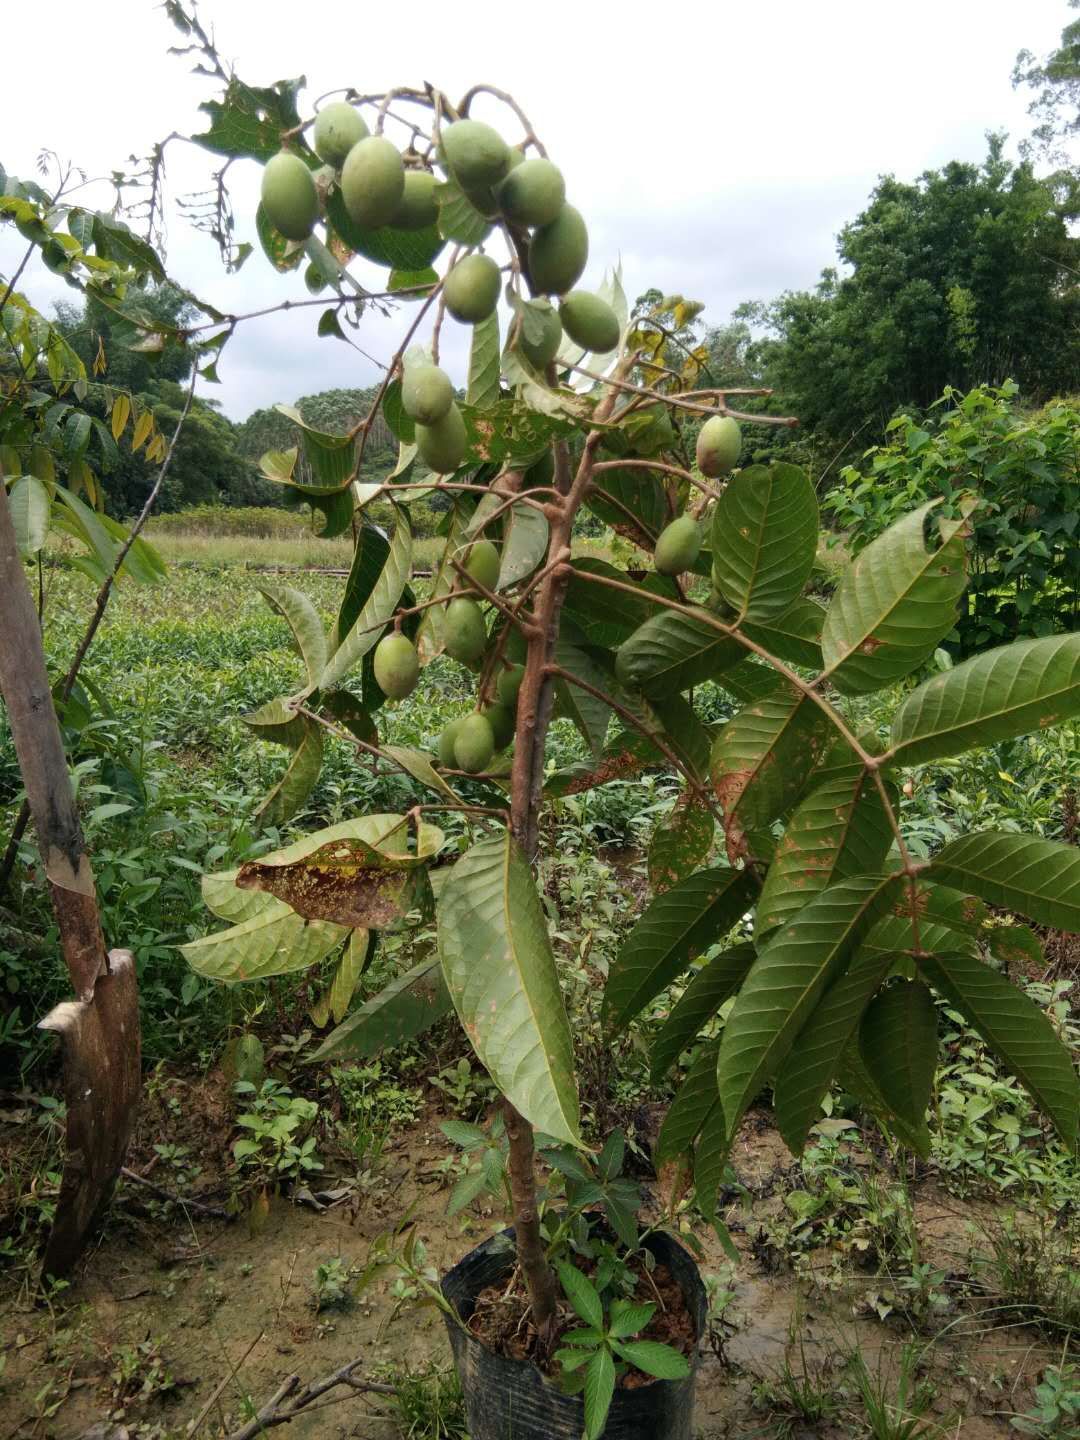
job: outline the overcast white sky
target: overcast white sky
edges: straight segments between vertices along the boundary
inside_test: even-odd
[[[1006,129],[1015,143],[1029,130],[1025,94],[1012,92],[1010,75],[1017,50],[1049,51],[1071,14],[1062,0],[771,0],[643,6],[561,0],[519,5],[481,1],[299,5],[292,0],[202,0],[201,14],[215,29],[221,53],[252,84],[306,73],[310,98],[347,83],[365,93],[429,80],[454,96],[481,79],[511,90],[528,112],[591,229],[591,260],[583,284],[595,284],[620,257],[630,300],[649,285],[703,299],[709,320],[720,324],[737,303],[811,285],[834,256],[835,232],[860,209],[880,173],[908,178],[951,159],[981,160],[986,130]],[[196,107],[213,85],[164,52],[176,35],[153,0],[108,0],[103,7],[67,0],[38,5],[6,0],[4,19],[6,61],[0,101],[0,160],[10,173],[30,176],[38,149],[49,146],[94,174],[120,167],[166,133],[203,128]],[[335,386],[369,384],[377,372],[342,342],[314,337],[317,309],[242,326],[221,360],[222,385],[206,387],[237,420],[259,407]],[[231,313],[306,295],[301,278],[278,278],[257,250],[237,277],[223,274],[213,243],[171,219],[168,265],[190,287]],[[168,185],[172,200],[197,186],[214,158],[192,147],[171,148]],[[238,233],[253,240],[258,166],[234,166]],[[367,350],[387,357],[403,324],[371,318],[360,340]],[[24,283],[42,307],[71,291],[40,269]],[[463,379],[464,337],[459,330],[448,350],[449,366]],[[15,245],[0,234],[0,273],[10,273]]]

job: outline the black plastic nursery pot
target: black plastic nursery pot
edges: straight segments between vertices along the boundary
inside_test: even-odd
[[[471,1440],[579,1440],[585,1428],[582,1397],[566,1395],[530,1361],[510,1359],[492,1352],[447,1315],[447,1330],[464,1395]],[[667,1266],[681,1288],[698,1335],[688,1378],[676,1381],[655,1380],[639,1388],[615,1390],[604,1434],[605,1440],[691,1440],[694,1389],[707,1313],[707,1298],[699,1270],[689,1253],[668,1235],[656,1234],[643,1241],[659,1262]],[[478,1295],[489,1285],[507,1279],[515,1264],[512,1228],[488,1239],[466,1255],[443,1279],[442,1291],[464,1323],[470,1318]]]

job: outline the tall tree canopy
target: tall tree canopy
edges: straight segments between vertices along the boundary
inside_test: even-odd
[[[1055,161],[1068,161],[1067,143],[1080,135],[1080,17],[1064,27],[1058,48],[1040,63],[1030,50],[1018,54],[1013,76],[1013,86],[1028,86],[1036,92],[1028,110],[1037,123],[1031,138],[1033,149]],[[1080,10],[1080,0],[1069,0],[1070,9]]]
[[[993,137],[983,165],[953,162],[908,184],[888,175],[878,183],[865,210],[839,233],[838,256],[849,273],[827,268],[814,292],[789,292],[751,312],[770,335],[759,349],[764,372],[785,406],[799,414],[804,423],[840,437],[885,421],[898,406],[929,406],[949,384],[959,388],[1013,377],[1032,400],[1075,388],[1080,381],[1080,240],[1069,234],[1069,222],[1080,210],[1077,181],[1062,172],[1048,179],[1037,179],[1029,163],[1013,166],[1003,155],[1004,137]]]

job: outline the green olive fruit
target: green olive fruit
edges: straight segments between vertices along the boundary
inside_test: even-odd
[[[410,231],[419,230],[435,224],[438,218],[438,208],[435,198],[436,177],[431,171],[410,169],[405,172],[402,199],[391,223],[398,228]]]
[[[468,664],[478,660],[486,648],[487,637],[483,614],[477,602],[469,598],[460,596],[450,601],[445,614],[444,625],[444,645],[447,654],[462,663]]]
[[[299,156],[283,150],[271,158],[264,168],[261,189],[261,200],[266,216],[277,231],[288,239],[296,241],[307,239],[311,234],[318,212],[318,197],[312,172]]]
[[[467,573],[481,586],[489,591],[494,591],[498,581],[501,562],[498,550],[490,540],[480,539],[472,545],[465,566]]]
[[[433,471],[440,474],[449,474],[457,469],[465,457],[468,446],[466,426],[460,411],[453,401],[442,418],[430,424],[416,424],[416,442],[421,456]]]
[[[492,730],[495,751],[501,751],[507,747],[514,737],[516,725],[513,709],[501,703],[494,703],[483,707],[479,713],[488,720]]]
[[[421,363],[408,366],[403,374],[401,401],[406,414],[414,421],[429,426],[436,424],[446,416],[454,401],[453,385],[448,375],[440,368],[432,364]]]
[[[419,660],[415,648],[407,636],[400,633],[393,633],[384,637],[375,648],[373,659],[373,668],[376,681],[385,694],[392,699],[403,699],[415,689],[419,675]]]
[[[493,314],[497,306],[501,281],[499,267],[493,259],[484,255],[475,254],[466,257],[457,263],[446,276],[443,292],[447,309],[454,318],[463,323],[478,323]]]
[[[498,191],[498,200],[503,213],[509,221],[521,226],[536,227],[550,224],[557,218],[565,203],[565,182],[559,169],[549,160],[542,158],[525,159],[511,170]]]
[[[597,295],[583,290],[573,290],[562,298],[559,312],[564,331],[576,343],[588,351],[598,354],[608,353],[617,347],[620,334],[619,320],[611,306]]]
[[[697,559],[701,549],[702,539],[698,523],[692,516],[684,514],[667,525],[657,539],[654,558],[655,569],[661,574],[671,576],[678,575],[691,568]]]
[[[456,758],[454,752],[454,742],[465,717],[459,717],[448,723],[440,735],[437,744],[438,757],[441,765],[445,767],[456,767]]]
[[[535,461],[526,470],[523,479],[524,488],[550,487],[554,479],[554,453],[550,447]]]
[[[504,176],[511,163],[509,148],[498,132],[484,122],[468,119],[455,121],[441,131],[442,152],[449,169],[464,190],[476,189],[497,184]]]
[[[486,716],[478,712],[465,717],[459,724],[454,741],[454,753],[458,768],[472,774],[480,773],[488,768],[495,750],[495,743],[492,725]]]
[[[312,262],[305,267],[304,276],[305,284],[309,292],[316,296],[326,288],[328,283],[320,267]]]
[[[391,142],[381,136],[370,136],[359,141],[350,149],[342,167],[341,188],[342,198],[349,215],[356,224],[367,229],[376,229],[391,222],[401,203],[405,182],[405,173],[400,154]]]
[[[514,664],[501,672],[496,683],[496,691],[500,702],[507,706],[515,705],[524,678],[525,670],[524,666]]]
[[[556,356],[562,341],[563,327],[558,312],[549,301],[540,299],[530,302],[530,312],[539,319],[543,327],[539,340],[531,340],[526,336],[524,320],[518,328],[515,345],[534,368],[542,372]]]
[[[562,295],[571,290],[584,271],[588,257],[588,235],[584,221],[578,209],[566,204],[555,220],[535,232],[530,243],[528,255],[531,286],[534,293]]]
[[[313,146],[319,157],[330,165],[340,167],[354,145],[369,134],[368,128],[359,111],[346,101],[338,101],[325,105],[317,114],[314,127]]]
[[[698,435],[696,450],[697,465],[704,476],[717,478],[729,472],[737,462],[741,449],[741,432],[738,422],[730,416],[712,416],[706,421]]]

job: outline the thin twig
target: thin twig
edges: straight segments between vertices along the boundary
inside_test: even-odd
[[[186,1208],[209,1219],[231,1220],[235,1217],[223,1208],[208,1205],[195,1199],[179,1195],[154,1182],[125,1166],[120,1171],[124,1178],[147,1189],[160,1198]]]

